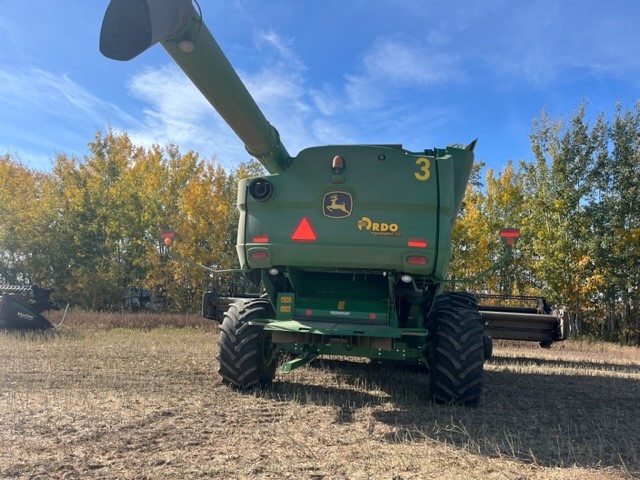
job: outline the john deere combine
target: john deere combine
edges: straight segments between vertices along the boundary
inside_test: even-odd
[[[240,269],[263,289],[264,296],[239,300],[230,305],[221,324],[219,342],[219,372],[226,383],[242,388],[270,383],[283,352],[292,358],[280,367],[286,372],[321,355],[340,355],[424,365],[429,368],[429,394],[435,401],[477,405],[481,395],[483,363],[483,324],[474,295],[443,291],[451,252],[451,228],[462,201],[472,164],[475,141],[465,146],[457,145],[411,152],[398,145],[336,145],[311,147],[292,157],[286,150],[277,131],[264,117],[203,22],[200,11],[192,6],[191,0],[112,0],[106,11],[100,38],[100,51],[109,58],[128,61],[154,44],[160,43],[244,143],[249,153],[259,160],[270,174],[239,183],[237,201],[240,212],[237,245]]]

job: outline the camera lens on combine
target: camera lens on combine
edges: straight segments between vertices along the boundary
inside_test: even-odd
[[[260,178],[252,181],[249,186],[249,193],[256,201],[261,202],[268,200],[272,196],[273,192],[273,187],[272,183],[265,179]]]

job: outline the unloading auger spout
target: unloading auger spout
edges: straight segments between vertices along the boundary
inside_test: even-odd
[[[269,123],[251,96],[206,26],[198,9],[193,6],[191,0],[112,0],[105,13],[100,36],[100,51],[107,57],[118,60],[132,59],[153,45],[159,42],[241,140],[249,153],[260,161],[271,174],[280,173],[288,168],[291,162],[291,157],[281,142],[278,131]]]

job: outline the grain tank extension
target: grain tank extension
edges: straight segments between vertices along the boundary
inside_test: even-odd
[[[249,153],[260,160],[270,174],[240,182],[238,189],[239,224],[237,246],[240,268],[266,293],[262,297],[241,299],[229,306],[220,327],[219,372],[224,382],[242,388],[271,383],[283,353],[291,359],[280,366],[285,373],[322,355],[339,355],[424,365],[429,369],[429,396],[437,401],[477,405],[481,392],[483,361],[483,326],[474,296],[463,293],[442,291],[450,259],[452,225],[462,201],[472,164],[474,143],[411,152],[398,145],[332,145],[307,148],[293,157],[287,152],[276,129],[268,123],[189,0],[112,0],[106,11],[99,47],[106,57],[128,61],[158,41],[245,144]]]

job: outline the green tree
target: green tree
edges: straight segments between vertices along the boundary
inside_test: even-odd
[[[476,165],[469,183],[462,209],[454,226],[452,247],[453,251],[450,276],[454,278],[467,279],[478,277],[476,282],[466,285],[471,291],[510,294],[523,290],[523,280],[520,266],[523,262],[521,255],[512,256],[510,264],[504,264],[499,270],[479,276],[497,265],[505,259],[506,251],[499,238],[499,230],[504,227],[518,227],[521,222],[523,198],[523,190],[518,173],[514,169],[511,161],[496,176],[492,168],[486,171],[484,185],[479,181],[481,164]]]
[[[159,233],[169,227],[177,231],[181,255],[192,261],[225,268],[232,263],[228,242],[228,220],[234,210],[235,187],[231,195],[231,175],[214,162],[200,160],[195,152],[181,153],[176,146],[170,145],[163,149],[155,145],[148,149],[134,146],[126,133],[115,133],[110,130],[104,134],[98,131],[82,161],[59,154],[53,169],[53,183],[58,205],[58,220],[51,224],[58,242],[58,264],[64,264],[65,278],[57,278],[64,286],[64,295],[87,308],[96,309],[112,308],[120,305],[123,292],[129,284],[160,290],[174,299],[174,308],[184,310],[197,310],[207,276],[205,272],[189,263],[166,261]]]
[[[481,171],[484,166],[484,161],[474,164],[461,209],[457,216],[452,232],[452,253],[448,276],[453,279],[469,279],[490,266],[489,245],[489,237],[486,231],[486,224],[483,211],[485,199],[481,177]],[[469,289],[476,286],[468,286]]]
[[[535,259],[534,272],[543,293],[555,303],[565,304],[574,310],[580,308],[579,285],[581,281],[579,263],[586,253],[583,241],[586,227],[584,220],[584,202],[588,196],[588,170],[594,151],[585,116],[585,107],[582,103],[567,126],[562,119],[553,121],[543,112],[540,118],[534,121],[531,139],[535,162],[523,165],[525,188],[529,197],[526,219],[526,229],[530,234],[523,243],[530,246],[531,258]]]
[[[46,180],[43,176],[21,164],[18,160],[6,153],[0,157],[0,280],[11,284],[35,281],[32,274],[31,276],[28,266],[33,260],[32,250],[37,224],[41,223],[42,214],[38,204],[40,199],[41,183]]]
[[[587,211],[591,220],[590,230],[592,239],[589,252],[592,262],[587,265],[592,283],[598,290],[589,294],[600,301],[606,321],[601,323],[602,333],[619,337],[627,343],[640,344],[640,210],[638,203],[640,192],[640,101],[633,110],[623,110],[619,103],[616,107],[613,119],[606,128],[602,126],[594,134],[597,144],[597,155],[590,179],[594,187]]]

